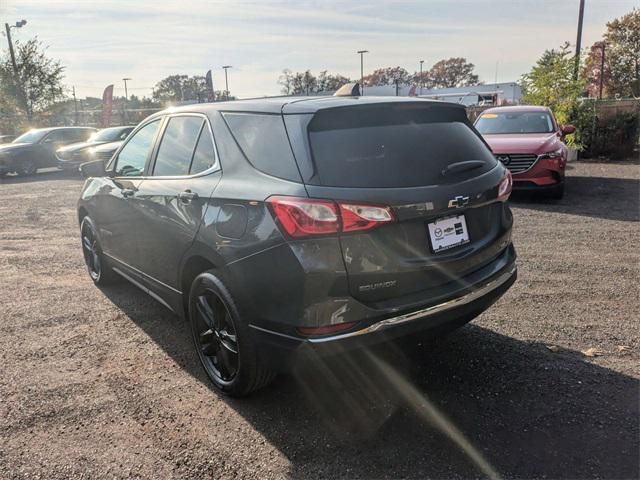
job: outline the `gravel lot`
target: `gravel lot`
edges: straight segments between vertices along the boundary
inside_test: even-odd
[[[322,361],[313,359],[248,400],[224,399],[211,388],[193,353],[187,325],[135,288],[126,284],[101,291],[93,286],[84,270],[74,210],[82,181],[61,173],[42,173],[32,179],[0,179],[0,478],[192,477],[241,478],[347,478],[504,477],[639,478],[640,331],[638,327],[640,266],[639,171],[638,163],[583,163],[570,165],[567,196],[558,204],[523,198],[513,200],[520,277],[517,283],[495,306],[470,325],[440,341],[408,341]]]

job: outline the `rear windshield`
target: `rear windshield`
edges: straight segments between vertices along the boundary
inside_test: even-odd
[[[453,107],[419,104],[407,104],[327,109],[316,114],[308,127],[309,139],[316,173],[309,183],[318,185],[342,187],[412,187],[438,184],[462,180],[458,175],[443,177],[441,171],[450,164],[463,161],[480,160],[486,162],[485,166],[463,174],[468,177],[484,173],[495,166],[495,159],[481,139],[469,125],[464,110]]]

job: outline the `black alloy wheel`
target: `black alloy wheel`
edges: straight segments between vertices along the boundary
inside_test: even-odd
[[[245,396],[271,382],[276,374],[259,359],[259,354],[247,321],[241,314],[233,296],[219,278],[217,270],[209,270],[198,275],[193,281],[189,292],[188,315],[195,347],[199,358],[208,376],[216,388],[226,394],[238,397]]]
[[[107,285],[116,282],[119,278],[107,263],[104,258],[94,224],[88,216],[85,216],[81,223],[81,239],[83,255],[88,272],[93,282],[97,285]]]
[[[209,290],[205,290],[197,295],[195,304],[196,308],[194,330],[194,337],[200,358],[208,374],[223,385],[228,384],[233,381],[238,371],[240,361],[236,330],[231,316],[222,302],[215,293]]]

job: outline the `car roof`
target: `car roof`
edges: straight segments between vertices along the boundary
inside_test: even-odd
[[[519,105],[515,106],[511,106],[495,107],[487,109],[480,113],[490,113],[513,112],[537,112],[539,111],[548,112],[549,108],[545,106],[529,105]]]
[[[324,109],[358,105],[395,104],[421,103],[447,106],[464,109],[463,105],[436,100],[413,97],[353,96],[344,97],[328,96],[307,97],[297,96],[286,96],[282,97],[270,97],[210,103],[194,104],[177,107],[173,107],[157,113],[153,116],[171,113],[202,113],[207,114],[213,111],[230,111],[281,114],[292,114],[313,113]]]
[[[30,129],[36,131],[48,132],[60,130],[95,130],[97,129],[93,127],[73,126],[69,126],[65,127],[56,127],[38,128]]]

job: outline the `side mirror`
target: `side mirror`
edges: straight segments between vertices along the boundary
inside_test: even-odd
[[[79,168],[82,176],[86,178],[91,177],[102,177],[107,176],[107,174],[103,160],[97,160],[81,164]]]
[[[572,125],[568,124],[566,125],[562,125],[560,130],[563,135],[568,135],[573,133],[576,131],[576,127]]]

